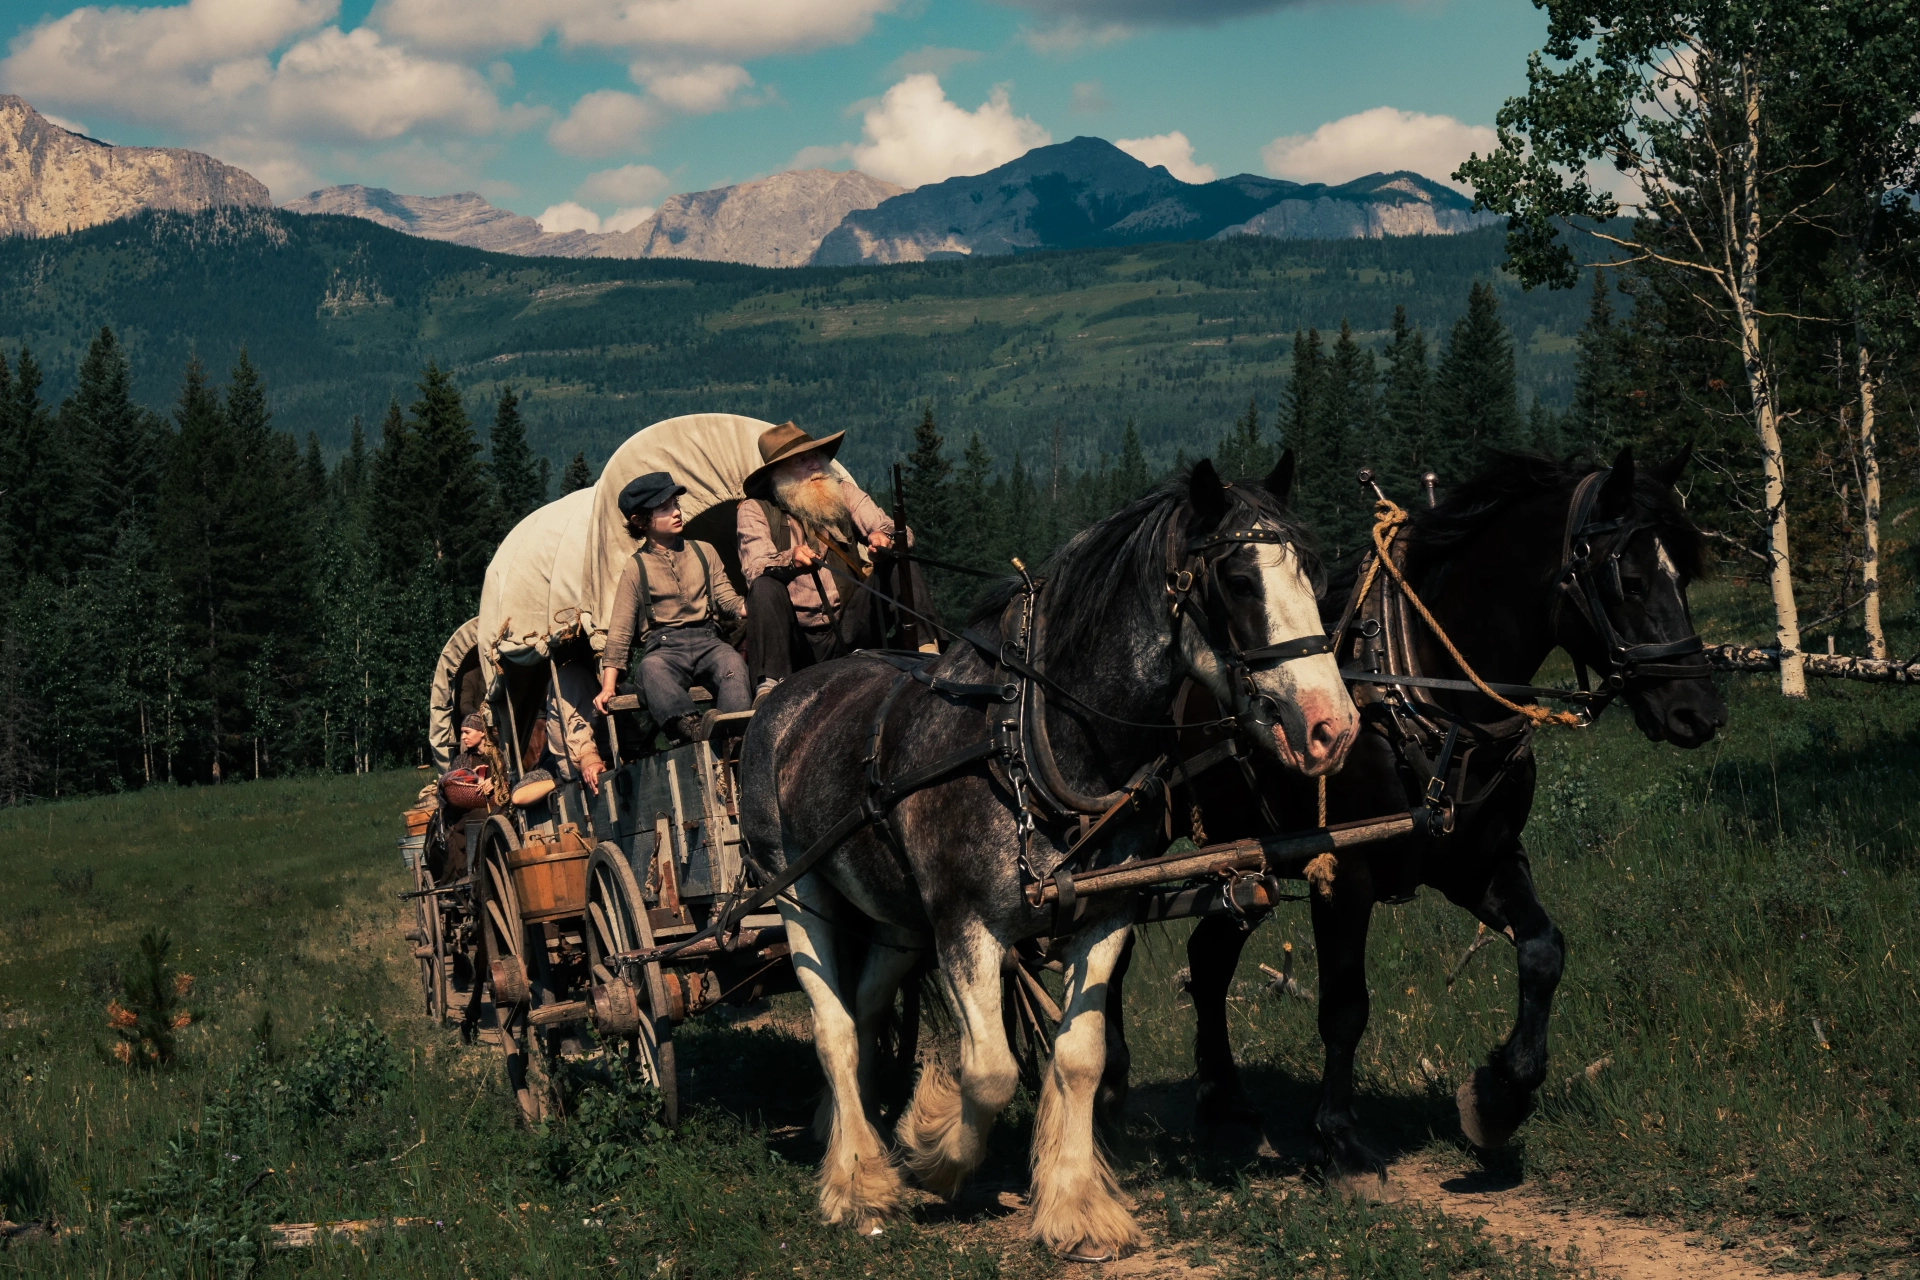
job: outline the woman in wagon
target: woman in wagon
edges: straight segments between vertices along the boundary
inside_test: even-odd
[[[737,621],[746,612],[714,547],[686,537],[678,496],[687,491],[666,472],[652,472],[631,481],[620,493],[619,508],[640,545],[618,582],[607,641],[601,660],[601,689],[593,704],[604,715],[619,678],[626,671],[635,641],[640,643],[639,683],[653,719],[676,741],[688,743],[704,735],[704,718],[696,712],[688,690],[695,682],[712,686],[719,713],[745,711],[749,705],[746,663],[717,631],[718,616]]]
[[[841,589],[841,579],[865,581],[871,571],[870,556],[891,550],[897,532],[890,517],[850,478],[836,476],[830,465],[845,432],[816,439],[791,422],[764,432],[757,443],[763,465],[746,478],[736,520],[743,572],[748,586],[748,651],[756,699],[795,671],[855,649],[884,644],[886,622],[881,600],[867,591],[851,590],[859,599],[849,601]],[[932,604],[917,565],[909,565],[904,603],[921,615],[932,617]]]

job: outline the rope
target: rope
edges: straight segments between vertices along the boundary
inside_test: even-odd
[[[1537,705],[1516,703],[1499,694],[1476,673],[1393,563],[1389,547],[1399,530],[1411,517],[1388,498],[1381,497],[1375,504],[1376,520],[1372,533],[1376,554],[1367,572],[1360,598],[1370,591],[1378,568],[1383,565],[1395,583],[1470,682],[1485,696],[1505,709],[1525,717],[1535,724],[1578,728],[1584,723],[1576,713],[1552,710]]]

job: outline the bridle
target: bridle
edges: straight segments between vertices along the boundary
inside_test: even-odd
[[[1562,557],[1550,619],[1551,633],[1559,641],[1564,608],[1571,603],[1598,639],[1604,657],[1594,667],[1599,687],[1590,687],[1587,663],[1562,641],[1572,659],[1581,690],[1593,694],[1588,713],[1596,719],[1605,706],[1637,681],[1700,678],[1710,674],[1708,665],[1667,662],[1662,660],[1704,654],[1704,642],[1696,632],[1671,642],[1629,644],[1623,639],[1611,621],[1609,606],[1619,606],[1626,601],[1620,571],[1620,555],[1636,533],[1649,526],[1629,515],[1611,520],[1595,519],[1593,509],[1601,486],[1613,472],[1604,469],[1585,476],[1574,489],[1562,543]],[[1595,555],[1593,541],[1611,535],[1605,554]]]
[[[1279,709],[1272,696],[1260,691],[1253,679],[1256,664],[1278,664],[1333,652],[1334,637],[1325,633],[1310,634],[1251,649],[1241,649],[1232,637],[1215,568],[1236,547],[1253,544],[1293,545],[1293,538],[1283,531],[1255,526],[1249,529],[1213,532],[1187,538],[1184,558],[1176,556],[1174,533],[1169,529],[1169,564],[1166,584],[1174,649],[1178,651],[1182,624],[1190,617],[1196,617],[1200,633],[1213,652],[1224,657],[1228,684],[1236,702],[1235,718],[1268,729],[1276,723]]]

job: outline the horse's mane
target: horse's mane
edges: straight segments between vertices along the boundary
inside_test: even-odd
[[[1414,511],[1407,529],[1409,569],[1418,569],[1447,558],[1464,548],[1516,503],[1536,498],[1543,493],[1570,492],[1581,479],[1602,467],[1581,459],[1556,459],[1521,452],[1497,452],[1485,468],[1452,489],[1436,507]],[[1687,516],[1671,488],[1656,481],[1647,465],[1635,468],[1635,505],[1651,522],[1677,566],[1690,579],[1705,577],[1710,565],[1703,536]]]
[[[1102,643],[1116,607],[1136,599],[1148,603],[1163,592],[1168,526],[1189,491],[1189,475],[1181,474],[1071,538],[1052,555],[1038,575],[1046,581],[1046,646],[1054,653],[1083,651]],[[1257,482],[1237,482],[1226,491],[1232,506],[1222,523],[1261,521],[1286,532],[1309,580],[1319,587],[1324,578],[1317,552],[1307,531]],[[994,626],[1020,584],[1010,577],[992,585],[983,592],[969,618],[970,625]]]

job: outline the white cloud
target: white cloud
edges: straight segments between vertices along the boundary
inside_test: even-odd
[[[80,122],[45,111],[40,111],[41,115],[50,122],[61,128],[73,133],[96,137]],[[103,141],[107,139],[98,139]]]
[[[1215,181],[1217,174],[1213,165],[1196,163],[1193,158],[1193,145],[1183,132],[1175,131],[1165,134],[1135,139],[1115,140],[1115,146],[1150,166],[1163,165],[1173,177],[1188,183],[1203,183]]]
[[[16,38],[0,68],[0,84],[44,108],[68,109],[175,129],[186,144],[207,147],[220,139],[222,158],[282,175],[273,184],[299,180],[308,164],[287,154],[297,141],[349,144],[387,141],[412,133],[487,133],[510,121],[480,74],[461,64],[431,59],[395,45],[369,27],[346,32],[333,25],[339,0],[191,0],[184,4],[145,8],[86,6],[31,27]]]
[[[870,175],[908,187],[986,171],[1051,141],[1050,134],[1029,117],[1013,115],[1005,87],[997,87],[987,101],[970,113],[948,99],[934,75],[917,73],[900,81],[864,112],[863,141],[853,146],[850,154],[857,168]]]
[[[734,59],[795,52],[858,40],[868,33],[876,15],[895,9],[902,0],[379,0],[370,21],[422,49],[469,52],[533,48],[554,33],[565,46],[610,48],[632,51],[705,53]]]
[[[821,168],[831,168],[847,164],[854,158],[855,144],[849,142],[829,145],[813,145],[801,148],[783,168],[787,170],[799,170]]]
[[[1110,110],[1113,105],[1099,80],[1074,83],[1072,90],[1070,110],[1077,115],[1095,115]]]
[[[751,75],[741,66],[723,63],[710,63],[690,68],[655,71],[637,63],[631,70],[636,82],[645,84],[652,96],[668,106],[688,114],[708,114],[728,107],[737,92],[754,84]]]
[[[657,210],[649,205],[631,208],[623,208],[601,221],[601,231],[609,233],[613,233],[629,231],[650,219]]]
[[[596,213],[574,202],[569,201],[550,206],[537,216],[536,220],[545,232],[555,234],[573,231],[600,232],[602,228],[601,220]]]
[[[958,66],[972,63],[984,57],[980,51],[962,48],[927,45],[899,56],[890,63],[884,73],[888,78],[918,73],[929,73],[937,76],[946,74]]]
[[[1261,150],[1267,174],[1295,181],[1341,183],[1373,172],[1411,170],[1434,180],[1451,183],[1451,173],[1475,149],[1485,154],[1498,144],[1493,127],[1467,124],[1448,116],[1430,115],[1381,106],[1323,124],[1311,133],[1278,137]]]
[[[555,122],[548,131],[548,140],[557,149],[569,155],[585,157],[609,155],[641,149],[645,134],[660,122],[661,114],[658,108],[636,95],[614,90],[599,90],[584,95],[573,107],[566,118]]]
[[[491,132],[502,122],[497,100],[481,76],[470,68],[453,63],[423,59],[382,41],[378,33],[364,26],[348,33],[329,27],[293,46],[282,56],[266,92],[269,117],[289,135],[364,141],[388,141],[422,128],[437,128],[475,134]]]
[[[16,36],[0,70],[6,89],[38,104],[68,105],[130,117],[184,118],[194,112],[223,108],[271,79],[270,53],[333,19],[339,0],[189,0],[188,4],[144,9],[85,6],[32,27]]]
[[[1061,55],[1074,53],[1085,47],[1099,47],[1123,41],[1136,33],[1136,27],[1125,23],[1112,21],[1091,21],[1072,15],[1053,20],[1038,28],[1021,28],[1020,37],[1031,50],[1042,55]]]
[[[618,168],[600,171],[590,175],[580,184],[575,193],[580,199],[602,204],[636,206],[652,201],[669,190],[671,182],[662,171],[652,165],[630,164]]]

